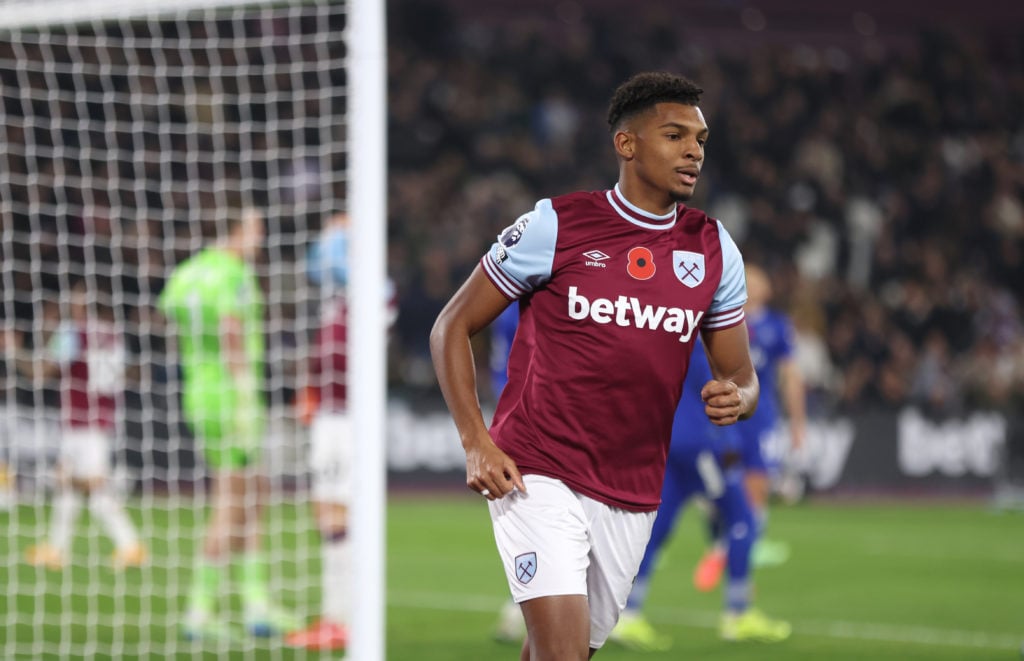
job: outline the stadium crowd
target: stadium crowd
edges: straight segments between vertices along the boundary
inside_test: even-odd
[[[615,178],[605,157],[610,145],[603,117],[588,114],[618,80],[637,70],[659,68],[683,72],[706,88],[702,106],[711,128],[710,146],[695,204],[721,219],[735,236],[747,260],[764,266],[775,280],[776,305],[792,314],[799,333],[800,358],[816,415],[913,404],[936,415],[954,415],[972,407],[1001,408],[1024,402],[1024,286],[1024,41],[991,39],[980,33],[924,32],[890,42],[867,38],[823,45],[791,40],[712,48],[674,33],[659,14],[631,14],[628,23],[609,16],[560,15],[550,19],[470,19],[420,4],[418,14],[405,12],[390,34],[390,259],[401,293],[396,364],[399,383],[431,387],[427,353],[427,331],[444,301],[484,252],[479,224],[492,223],[495,234],[512,221],[505,209],[529,210],[535,200],[562,190],[607,188]]]
[[[659,68],[682,72],[706,88],[701,105],[711,127],[711,147],[694,204],[725,222],[748,260],[764,266],[774,279],[777,306],[791,313],[799,332],[800,358],[816,415],[915,404],[943,415],[978,407],[1011,407],[1024,401],[1024,40],[976,31],[902,33],[890,40],[850,30],[841,38],[811,33],[745,42],[742,28],[713,40],[674,26],[658,10],[622,15],[567,2],[549,12],[492,18],[446,10],[443,3],[404,2],[389,15],[389,269],[397,287],[400,307],[389,377],[396,394],[437,398],[427,347],[428,331],[443,303],[488,247],[484,223],[496,234],[514,219],[506,215],[556,191],[607,188],[614,179],[604,118],[595,112],[613,85],[633,71]],[[295,363],[291,320],[312,314],[288,301],[294,261],[344,191],[340,157],[273,162],[278,154],[309,153],[339,129],[314,118],[339,112],[342,97],[316,91],[343,82],[336,74],[303,78],[305,107],[242,101],[236,86],[265,84],[254,71],[245,81],[214,80],[208,68],[191,78],[172,65],[170,78],[159,79],[143,51],[133,63],[104,50],[101,41],[84,40],[73,49],[47,44],[0,45],[0,60],[22,64],[2,71],[7,207],[3,317],[25,331],[39,312],[37,289],[52,295],[100,264],[117,275],[131,329],[148,328],[146,304],[159,291],[167,270],[199,245],[193,223],[175,209],[216,206],[248,176],[256,203],[278,204],[271,212],[262,280],[270,291],[270,366]],[[73,91],[84,86],[97,94],[90,103],[46,102],[48,90]],[[229,130],[189,142],[189,121],[212,127],[219,116]],[[153,359],[163,352],[157,334],[130,339]],[[105,88],[122,89],[132,75],[135,94],[100,103]],[[176,156],[165,165],[151,129],[163,136]],[[154,383],[166,380],[158,358],[142,366]],[[293,368],[285,366],[274,384],[286,399]],[[307,47],[295,60],[311,71],[320,51]],[[98,120],[112,114],[121,129],[104,133]],[[209,183],[218,171],[238,181]],[[81,208],[87,212],[71,218],[60,210]],[[243,126],[259,128],[260,135],[246,137]],[[225,35],[243,24],[224,22]],[[278,56],[292,58],[282,40]],[[278,85],[294,83],[279,71]]]
[[[757,15],[708,37],[664,9],[610,1],[533,2],[541,10],[513,12],[502,2],[389,0],[389,168],[388,269],[397,293],[398,314],[389,346],[390,394],[437,411],[442,406],[427,343],[437,314],[498,233],[541,198],[566,191],[607,189],[617,176],[602,108],[615,85],[636,71],[662,69],[683,73],[706,88],[701,105],[712,131],[708,156],[693,204],[725,222],[747,260],[763,267],[773,279],[776,306],[790,313],[798,332],[798,358],[810,393],[811,417],[914,406],[941,417],[978,409],[1019,410],[1024,394],[1024,38],[971,30],[876,35],[866,15],[843,35],[793,31],[772,39],[757,28]],[[94,308],[111,308],[126,345],[119,429],[127,462],[147,484],[173,486],[205,477],[180,408],[175,343],[155,305],[172,270],[221,230],[233,208],[253,205],[265,212],[267,240],[255,267],[266,303],[266,391],[278,424],[293,410],[319,323],[324,292],[306,279],[307,251],[329,217],[345,207],[347,163],[359,157],[360,142],[345,134],[345,41],[346,3],[327,1],[286,8],[270,3],[205,20],[98,21],[0,34],[0,487],[13,492],[18,480],[44,486],[49,474],[31,467],[53,449],[39,441],[57,439],[62,401],[59,378],[45,375],[46,356],[63,354],[61,326],[80,285]],[[476,336],[481,383],[487,383],[488,334]],[[262,583],[262,561],[252,557],[250,584]],[[321,526],[329,545],[341,541],[342,532]],[[141,564],[145,550],[134,558],[115,557],[115,565]],[[31,564],[56,564],[52,558],[29,554]],[[141,549],[121,527],[126,549]]]

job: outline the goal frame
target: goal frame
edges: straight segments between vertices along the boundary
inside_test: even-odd
[[[386,449],[385,421],[386,399],[386,331],[387,327],[386,208],[387,147],[386,132],[386,15],[384,0],[350,0],[346,24],[348,117],[350,134],[359,136],[359,158],[347,158],[348,210],[353,219],[351,234],[351,272],[349,357],[350,407],[352,412],[354,447],[355,492],[351,510],[351,537],[353,545],[353,594],[359,605],[353,610],[347,658],[357,661],[377,661],[385,658],[385,589]],[[136,19],[228,7],[288,4],[286,0],[7,0],[0,3],[0,31],[37,26],[67,25],[100,20]],[[299,5],[306,0],[290,0]]]

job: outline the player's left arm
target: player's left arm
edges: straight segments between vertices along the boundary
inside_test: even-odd
[[[709,313],[704,320],[701,333],[713,378],[702,388],[701,396],[705,404],[705,412],[712,423],[723,426],[751,417],[756,408],[760,392],[758,378],[751,359],[747,326],[743,316],[743,305],[748,302],[742,257],[737,246],[722,223],[717,222],[721,245],[723,270]]]
[[[714,379],[705,384],[701,391],[701,396],[705,404],[705,412],[712,423],[723,426],[751,417],[756,408],[760,392],[758,379],[750,355],[746,322],[725,329],[702,332],[702,337]]]

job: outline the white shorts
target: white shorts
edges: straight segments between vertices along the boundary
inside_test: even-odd
[[[335,412],[320,412],[314,418],[311,430],[312,453],[311,453],[313,485],[313,498],[318,501],[348,505],[350,503],[352,490],[352,439],[351,422],[347,413]]]
[[[44,465],[57,456],[61,443],[61,430],[59,413],[44,407],[33,407],[11,404],[0,407],[0,458],[12,465],[31,464]]]
[[[60,460],[61,468],[69,472],[72,477],[83,479],[102,478],[109,477],[111,466],[110,452],[111,448],[111,434],[105,430],[92,428],[76,428],[63,431],[60,452]]]
[[[527,493],[515,491],[504,498],[488,502],[497,546],[513,597],[517,603],[544,596],[577,594],[587,596],[590,609],[590,648],[597,649],[604,644],[625,605],[649,539],[656,512],[633,512],[610,506],[575,492],[559,480],[537,475],[524,475]]]

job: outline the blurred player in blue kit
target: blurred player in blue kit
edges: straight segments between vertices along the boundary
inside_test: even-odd
[[[785,314],[769,307],[772,291],[768,275],[762,268],[748,263],[745,267],[748,297],[744,310],[747,316],[752,359],[761,385],[761,397],[755,414],[735,427],[740,439],[740,459],[744,472],[744,482],[755,516],[759,540],[753,550],[753,564],[761,567],[781,564],[788,559],[790,550],[784,542],[766,539],[764,535],[768,517],[768,506],[773,482],[779,477],[780,467],[787,450],[779,433],[782,412],[786,414],[792,450],[797,450],[802,446],[806,432],[806,393],[804,383],[795,359],[795,333],[791,322]],[[712,544],[699,563],[694,573],[694,584],[700,591],[710,591],[718,585],[726,564],[726,544],[720,519],[713,507],[709,513]]]
[[[724,594],[724,611],[719,624],[719,635],[726,640],[749,640],[776,642],[788,638],[791,630],[789,623],[770,619],[752,606],[751,549],[757,538],[755,518],[744,487],[744,472],[739,460],[741,444],[739,429],[745,422],[729,427],[715,426],[708,421],[699,389],[711,378],[711,369],[700,343],[693,354],[679,407],[676,412],[661,502],[649,542],[626,607],[609,639],[622,645],[640,651],[663,651],[670,647],[671,641],[667,636],[659,635],[641,614],[652,575],[663,548],[680,518],[681,509],[692,497],[699,496],[710,501],[720,516],[726,536],[727,584]]]

